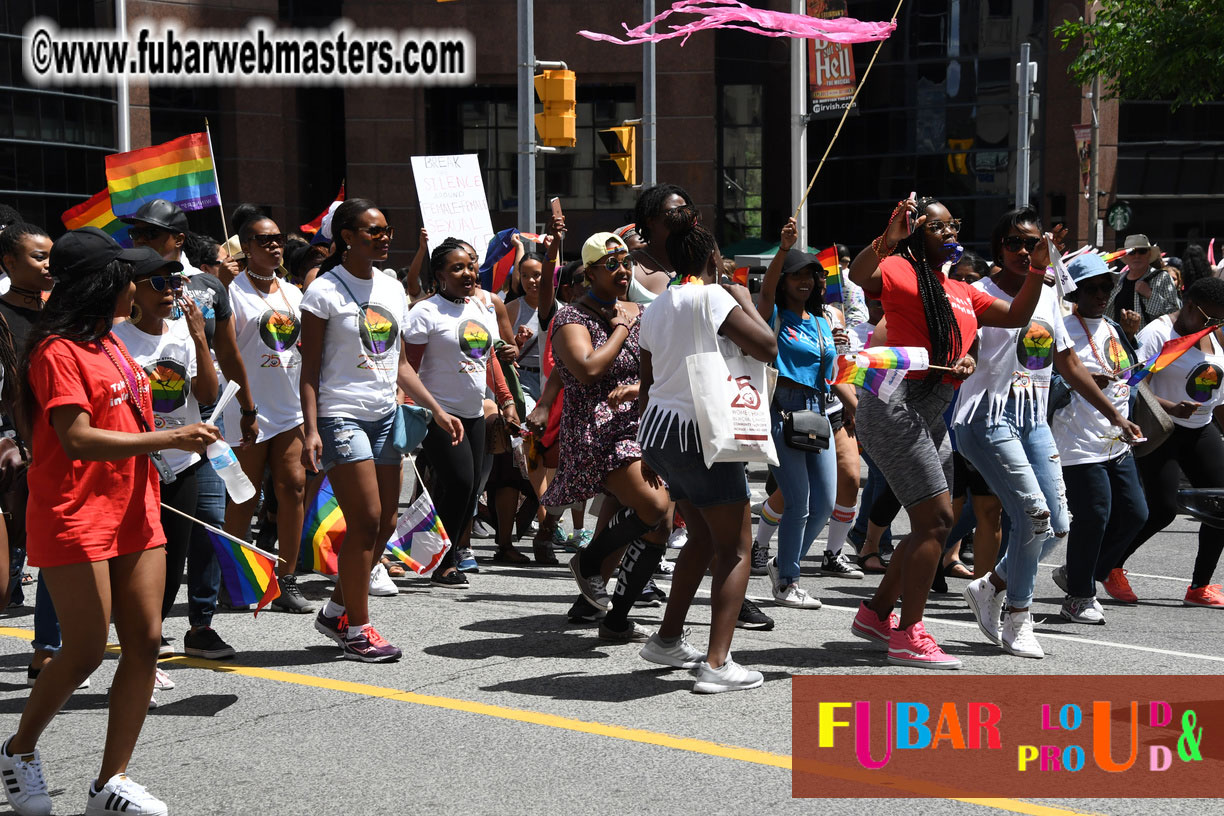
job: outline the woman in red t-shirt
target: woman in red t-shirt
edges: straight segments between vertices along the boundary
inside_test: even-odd
[[[855,635],[887,644],[889,663],[936,669],[960,669],[961,661],[946,654],[925,630],[922,620],[926,599],[941,558],[943,544],[954,521],[949,490],[952,479],[951,446],[943,416],[958,384],[972,373],[976,364],[970,353],[979,325],[1006,327],[1027,326],[1039,298],[1045,269],[1034,271],[1010,305],[966,284],[946,277],[942,267],[961,251],[957,239],[961,223],[935,198],[902,201],[895,208],[885,233],[859,254],[851,266],[850,279],[883,304],[890,346],[919,346],[928,350],[931,365],[948,368],[952,371],[912,372],[886,402],[861,387],[856,421],[859,439],[910,516],[911,534],[901,541],[872,600],[862,604],[851,627]],[[891,612],[898,598],[904,596],[900,618]]]
[[[53,244],[49,268],[57,284],[29,338],[29,355],[20,362],[20,381],[26,386],[20,406],[33,440],[27,513],[29,562],[41,570],[60,618],[64,646],[40,672],[23,711],[18,731],[0,746],[0,771],[6,780],[5,792],[17,812],[51,812],[36,745],[41,734],[75,689],[99,666],[104,654],[112,612],[122,651],[111,689],[111,714],[100,774],[88,791],[87,812],[102,812],[101,804],[115,796],[132,803],[124,811],[146,814],[166,813],[165,805],[124,774],[152,696],[161,632],[161,604],[166,575],[165,537],[159,520],[160,483],[152,454],[169,448],[199,453],[219,437],[216,427],[201,423],[154,433],[149,379],[111,332],[114,315],[131,312],[133,299],[132,266],[137,257],[100,230],[89,228],[69,232]]]

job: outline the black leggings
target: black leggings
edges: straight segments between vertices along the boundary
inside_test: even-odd
[[[1172,435],[1155,451],[1137,460],[1149,508],[1148,520],[1116,567],[1122,567],[1126,561],[1142,544],[1172,523],[1178,513],[1179,467],[1194,488],[1224,488],[1224,439],[1213,422],[1201,428],[1186,428],[1176,424]],[[1209,585],[1224,549],[1224,531],[1205,524],[1199,524],[1199,544],[1191,585],[1197,588]]]
[[[161,521],[166,540],[166,579],[161,613],[163,621],[169,616],[182,582],[192,535],[192,529],[194,522],[163,508],[161,512]],[[161,486],[161,503],[192,516],[196,515],[198,494],[197,485],[197,474],[200,462],[177,474],[175,481]]]
[[[439,574],[455,566],[458,542],[471,522],[485,451],[485,418],[481,416],[474,418],[460,418],[464,431],[464,439],[457,445],[452,445],[451,434],[432,422],[423,443],[423,453],[434,473],[432,496],[439,516],[452,543],[439,565]]]

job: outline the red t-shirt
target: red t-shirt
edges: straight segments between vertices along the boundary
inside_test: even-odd
[[[29,381],[35,400],[31,465],[28,472],[27,547],[30,564],[39,568],[105,560],[163,545],[166,541],[160,521],[160,485],[158,475],[147,455],[110,462],[70,460],[49,420],[52,408],[77,405],[89,414],[92,427],[130,433],[142,432],[128,401],[128,381],[97,342],[82,345],[59,337],[45,340],[31,357]],[[152,405],[146,388],[143,410],[150,428],[153,422]],[[132,373],[143,379],[144,373],[137,365]],[[112,334],[107,341],[119,344]]]
[[[564,391],[562,390],[554,401],[550,409],[547,427],[540,443],[547,449],[555,444],[558,438],[563,405]],[[555,360],[552,345],[552,324],[550,323],[545,343],[541,353],[541,390],[545,384],[555,365]]]
[[[911,263],[900,256],[889,256],[879,264],[882,275],[882,289],[880,298],[887,320],[888,345],[893,346],[919,346],[930,350],[931,346],[925,313],[918,291],[917,275]],[[978,316],[994,302],[995,298],[966,283],[948,278],[936,269],[935,274],[942,284],[950,302],[960,332],[962,355],[968,353],[974,341],[978,327]],[[960,383],[947,375],[943,382]],[[908,376],[925,377],[925,371]]]

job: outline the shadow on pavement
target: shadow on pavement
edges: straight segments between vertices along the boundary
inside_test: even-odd
[[[163,697],[159,702],[159,707],[150,711],[149,716],[180,716],[213,717],[237,702],[239,696],[230,694],[199,694],[183,699],[177,699],[172,702],[165,702]],[[173,692],[164,692],[168,694]]]

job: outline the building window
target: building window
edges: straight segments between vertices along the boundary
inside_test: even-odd
[[[762,86],[749,84],[728,84],[721,87],[719,121],[723,122],[720,131],[721,181],[720,187],[721,239],[724,244],[736,242],[750,236],[757,237],[761,235],[762,201]]]

